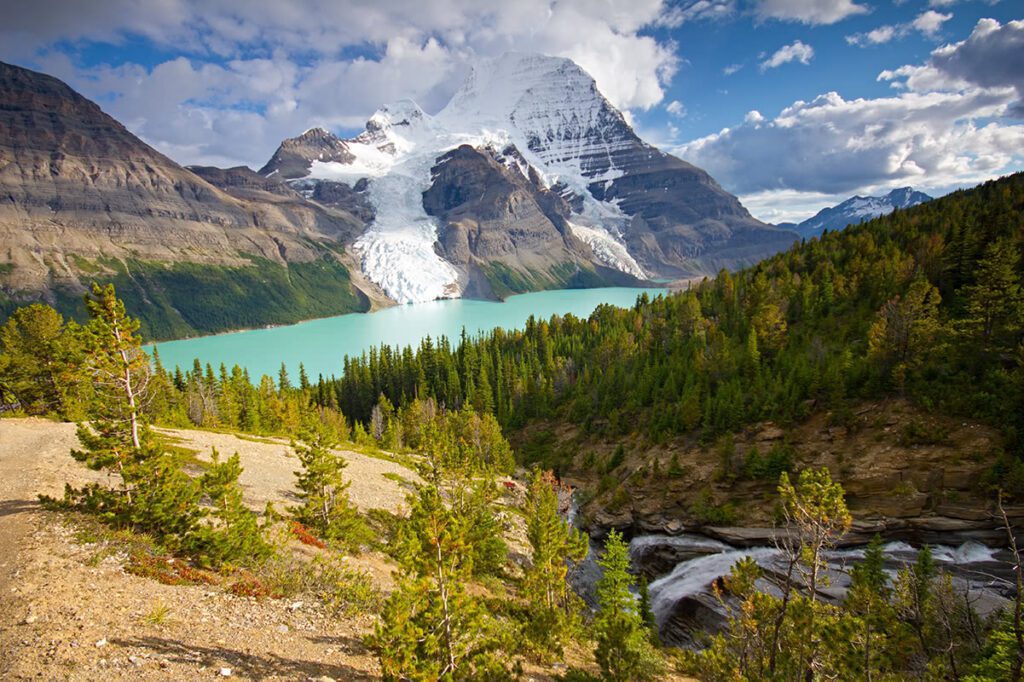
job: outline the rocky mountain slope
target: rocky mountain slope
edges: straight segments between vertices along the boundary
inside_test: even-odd
[[[569,59],[511,53],[479,63],[445,108],[432,117],[408,99],[381,109],[369,120],[363,133],[347,141],[315,129],[284,143],[260,173],[289,178],[294,185],[316,188],[328,183],[362,188],[375,210],[374,222],[355,244],[364,272],[396,300],[409,301],[485,293],[481,289],[534,288],[585,271],[596,279],[631,279],[687,277],[751,263],[792,244],[795,234],[759,223],[706,173],[643,142],[614,107],[599,92],[593,79]],[[449,197],[444,210],[437,210],[438,196]],[[472,202],[465,192],[471,184],[478,193]]]
[[[191,289],[223,284],[224,268],[248,272],[256,261],[276,272],[329,260],[327,288],[334,287],[344,303],[337,312],[360,308],[345,271],[331,254],[361,230],[362,220],[345,211],[320,206],[283,186],[241,169],[205,173],[213,182],[179,165],[145,144],[94,104],[55,78],[0,62],[0,213],[0,310],[41,297],[71,312],[89,279],[135,280],[138,301],[164,303],[157,318],[138,307],[133,313],[141,315],[156,337],[214,330],[201,319],[208,309],[190,315],[194,291],[179,294],[165,272],[186,264],[203,269],[186,278]],[[249,323],[262,324],[281,320],[259,318],[258,313]],[[245,325],[229,317],[227,324]]]
[[[857,224],[883,215],[887,215],[897,209],[903,209],[932,200],[931,196],[908,187],[893,190],[882,196],[855,196],[835,206],[823,209],[814,216],[798,224],[787,224],[779,226],[795,230],[801,237],[808,238],[819,235],[826,230],[831,231],[840,230],[851,224]]]

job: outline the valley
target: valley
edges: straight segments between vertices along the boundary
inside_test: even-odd
[[[598,18],[584,2],[421,7],[279,4],[224,12],[174,0],[153,28],[187,15],[198,29],[119,28],[96,39],[89,7],[81,8],[81,34],[54,25],[55,42],[23,52],[47,19],[16,9],[0,41],[0,596],[0,679],[401,680],[405,682],[735,682],[857,680],[1024,681],[1024,181],[1019,68],[1024,22],[981,17],[961,43],[968,13],[1007,14],[1003,5],[886,9],[904,23],[881,26],[868,5],[834,2],[808,8],[698,3],[604,4]],[[869,63],[876,72],[851,95],[813,89]],[[454,16],[479,11],[471,31]],[[978,77],[976,64],[1011,64]]]

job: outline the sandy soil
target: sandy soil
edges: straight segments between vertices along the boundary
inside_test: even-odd
[[[101,546],[76,542],[75,532],[57,514],[40,509],[37,494],[61,495],[66,481],[76,485],[105,478],[74,461],[67,453],[77,444],[74,425],[31,419],[0,419],[0,679],[93,680],[103,679],[176,680],[224,677],[282,680],[313,679],[363,680],[378,678],[376,659],[361,643],[361,637],[373,627],[371,618],[336,619],[315,604],[239,597],[209,586],[170,586],[123,572],[124,556],[106,555]],[[238,451],[246,471],[242,481],[249,503],[260,506],[271,500],[280,507],[294,494],[291,485],[297,461],[282,442],[257,443],[219,434],[185,431],[174,433],[184,445],[208,454],[213,446],[226,455]],[[349,452],[352,497],[363,508],[400,509],[405,495],[399,484],[383,477],[387,471],[411,478],[414,474],[394,463]],[[369,555],[358,562],[381,582],[387,582],[389,568],[380,558]],[[146,618],[161,606],[168,609],[166,621],[158,626]]]

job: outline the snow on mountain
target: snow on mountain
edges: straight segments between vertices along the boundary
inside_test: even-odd
[[[855,224],[891,213],[897,209],[902,209],[932,200],[929,195],[913,190],[910,186],[893,190],[884,196],[855,196],[833,207],[824,209],[811,218],[796,225],[794,229],[804,238],[820,235],[826,229],[830,231],[840,230],[851,224]]]
[[[599,131],[610,123],[625,125],[620,114],[599,94],[592,78],[568,59],[511,53],[479,64],[447,106],[433,118],[408,99],[383,108],[370,117],[364,133],[344,143],[351,160],[312,160],[307,178],[353,183],[369,177],[368,196],[377,213],[373,222],[355,244],[365,274],[398,302],[414,302],[460,296],[459,273],[434,251],[439,225],[423,209],[422,196],[431,183],[430,169],[438,157],[462,144],[503,148],[512,143],[549,188],[558,183],[585,200],[579,223],[571,225],[575,235],[590,246],[603,263],[640,278],[646,276],[619,238],[626,217],[613,204],[597,202],[586,189],[596,176],[588,175],[587,161],[596,155],[605,157],[623,142]],[[612,180],[618,173],[605,162],[605,171],[597,180]]]

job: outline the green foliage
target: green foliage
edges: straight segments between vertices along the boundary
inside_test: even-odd
[[[343,457],[333,450],[340,444],[334,435],[318,420],[309,420],[307,428],[299,436],[301,442],[292,444],[303,470],[295,472],[301,504],[291,510],[295,518],[321,538],[335,544],[352,549],[357,549],[370,540],[370,531],[349,500],[347,491],[350,483],[345,481],[343,473],[347,463]]]
[[[96,282],[116,285],[130,313],[141,321],[141,330],[147,339],[158,340],[213,333],[232,329],[262,327],[271,324],[291,324],[307,319],[368,310],[368,301],[352,287],[349,274],[333,255],[325,254],[310,262],[283,265],[252,256],[248,265],[237,266],[191,263],[167,263],[136,260],[100,260],[99,265],[111,275],[96,275]],[[59,289],[55,292],[57,309],[65,315],[81,321],[85,314],[78,297]]]
[[[749,479],[760,480],[778,480],[781,474],[792,469],[795,452],[793,448],[781,442],[773,444],[767,455],[761,455],[755,445],[747,453],[744,463],[744,476]]]
[[[446,503],[440,489],[427,484],[410,501],[410,517],[400,528],[396,543],[396,552],[402,571],[397,588],[384,604],[380,622],[368,642],[378,655],[385,680],[407,680],[472,679],[494,671],[495,659],[489,655],[497,645],[495,625],[480,600],[467,592],[466,587],[472,571],[472,559],[467,520],[461,517]]]
[[[557,482],[551,473],[534,470],[526,497],[527,536],[532,550],[531,564],[525,571],[522,593],[528,604],[524,633],[543,656],[557,656],[561,654],[567,641],[578,632],[582,604],[566,582],[570,568],[585,559],[588,551],[587,539],[581,532],[571,527],[561,516],[556,488]]]
[[[715,503],[710,489],[704,489],[687,510],[699,526],[728,526],[734,524],[736,520],[736,511],[733,502],[726,502],[719,504]]]
[[[597,645],[595,653],[599,665],[606,679],[621,682],[658,679],[664,670],[664,663],[650,641],[647,627],[630,590],[634,585],[634,580],[630,572],[628,545],[616,531],[612,531],[607,540],[603,556],[597,562],[604,571],[596,586],[599,608],[593,624],[593,629]]]
[[[607,462],[605,468],[605,473],[610,473],[616,470],[620,466],[622,465],[625,459],[625,450],[623,445],[619,444]]]
[[[0,406],[15,402],[26,414],[55,413],[65,418],[80,416],[81,407],[78,403],[81,380],[76,368],[83,362],[79,328],[76,324],[65,325],[62,316],[47,305],[34,304],[15,311],[0,330]]]

